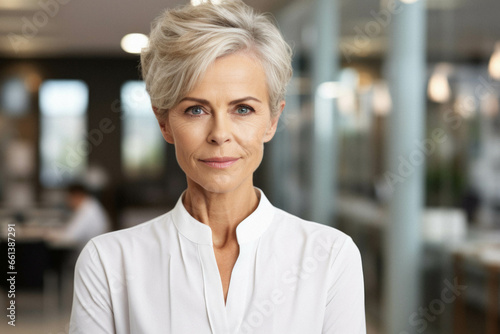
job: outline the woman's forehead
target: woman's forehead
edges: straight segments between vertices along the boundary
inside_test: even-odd
[[[229,55],[219,58],[207,68],[207,70],[197,83],[192,90],[187,93],[186,97],[225,97],[233,99],[241,98],[244,96],[252,96],[267,104],[268,100],[268,95],[266,77],[264,69],[262,65],[255,58],[243,53],[238,53]]]

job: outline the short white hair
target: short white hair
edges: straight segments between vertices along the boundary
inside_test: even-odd
[[[197,6],[189,5],[167,10],[153,22],[148,47],[142,50],[141,57],[142,76],[153,105],[164,113],[179,103],[201,78],[208,68],[217,58],[238,52],[247,52],[261,62],[266,74],[271,115],[276,116],[279,111],[280,102],[285,98],[286,86],[292,75],[292,67],[291,63],[292,53],[291,49],[285,41],[269,15],[257,13],[250,7],[239,0],[225,0],[217,4],[205,2]]]

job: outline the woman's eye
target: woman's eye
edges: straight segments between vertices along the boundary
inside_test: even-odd
[[[239,106],[236,111],[237,111],[238,114],[249,114],[250,112],[254,111],[253,108],[252,108],[248,106]]]
[[[187,113],[194,115],[200,115],[204,113],[203,108],[200,106],[192,106],[194,107],[190,107],[186,110],[186,114]]]

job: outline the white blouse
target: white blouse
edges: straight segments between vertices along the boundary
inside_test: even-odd
[[[303,220],[274,207],[261,191],[260,201],[256,210],[238,225],[236,231],[240,252],[232,272],[226,303],[214,253],[210,227],[194,219],[186,210],[180,198],[173,210],[148,222],[126,229],[95,237],[87,244],[80,255],[76,266],[73,305],[69,333],[125,333],[232,334],[240,333],[285,334],[313,334],[318,333],[357,334],[366,333],[365,324],[363,275],[359,251],[350,237],[331,227]]]

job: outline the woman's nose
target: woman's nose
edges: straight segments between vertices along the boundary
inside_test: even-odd
[[[228,115],[225,112],[224,115],[217,114],[212,118],[210,131],[207,139],[209,143],[221,145],[226,142],[229,142],[231,138],[231,123]]]

